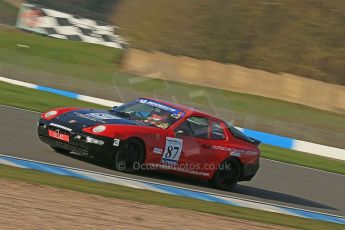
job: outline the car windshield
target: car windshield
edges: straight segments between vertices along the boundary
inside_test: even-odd
[[[152,100],[146,99],[141,99],[136,100],[120,106],[110,111],[120,117],[122,117],[131,120],[135,120],[135,121],[144,123],[148,125],[160,128],[165,129],[169,127],[186,114],[184,112],[177,109],[161,103]]]

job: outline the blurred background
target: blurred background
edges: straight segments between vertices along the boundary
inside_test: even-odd
[[[212,113],[232,122],[237,126],[336,147],[345,148],[345,44],[345,3],[341,0],[310,0],[306,1],[292,0],[287,1],[279,0],[186,0],[182,1],[150,0],[33,0],[25,2],[39,8],[50,9],[63,14],[52,13],[59,24],[54,24],[52,32],[45,27],[40,31],[38,16],[27,13],[17,16],[23,0],[0,0],[0,75],[33,83],[116,101],[125,101],[141,96],[157,97],[189,105]],[[116,42],[120,47],[90,44],[96,41],[81,42],[74,36],[68,36],[61,40],[61,26],[74,26],[73,22],[65,14],[96,21],[99,26],[114,26],[114,35],[100,36]],[[96,37],[93,27],[87,28],[83,24],[83,34],[92,37]],[[24,17],[30,21],[29,30],[23,26]]]

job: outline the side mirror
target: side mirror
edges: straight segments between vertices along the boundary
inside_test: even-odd
[[[183,136],[184,132],[183,130],[177,130],[175,133],[176,137],[180,137]]]
[[[113,110],[117,108],[119,106],[113,106],[112,109]]]

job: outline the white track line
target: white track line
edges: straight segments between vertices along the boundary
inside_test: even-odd
[[[37,113],[42,113],[40,112],[31,110],[18,107],[16,107],[8,105],[0,104],[0,106],[9,108],[13,109],[20,110],[28,112]]]

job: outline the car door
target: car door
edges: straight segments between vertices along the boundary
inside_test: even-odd
[[[199,154],[200,150],[199,143],[195,141],[194,134],[191,129],[190,124],[189,118],[186,118],[184,122],[183,122],[176,128],[169,133],[166,139],[165,147],[162,158],[162,163],[172,164],[177,165],[182,165],[186,163],[186,159],[191,155]]]
[[[181,157],[181,163],[186,167],[195,173],[199,176],[211,176],[217,169],[219,165],[226,156],[227,152],[219,149],[226,148],[227,144],[228,138],[225,131],[225,126],[222,121],[211,118],[203,117],[192,117],[187,119],[185,123],[181,125],[177,128],[177,132],[183,128],[189,128],[189,135],[185,135],[181,137],[183,141],[183,147]]]
[[[174,129],[175,137],[172,141],[176,140],[180,145],[167,144],[162,159],[164,160],[169,158],[166,163],[173,163],[177,165],[179,171],[183,173],[190,174],[194,174],[198,176],[198,172],[203,171],[199,169],[201,169],[204,162],[203,157],[207,156],[208,152],[212,147],[209,142],[210,128],[210,121],[208,117],[196,116],[192,116],[187,118],[184,122]],[[170,154],[169,151],[169,147],[170,149]]]

